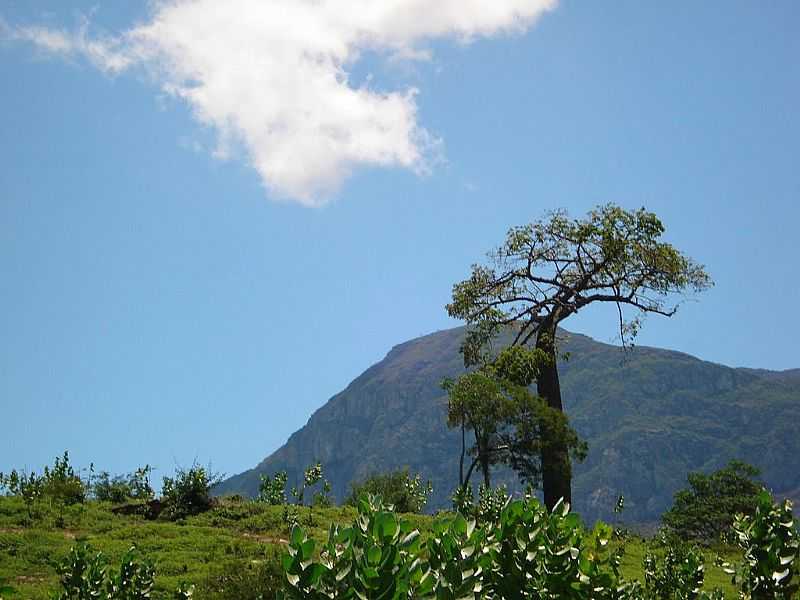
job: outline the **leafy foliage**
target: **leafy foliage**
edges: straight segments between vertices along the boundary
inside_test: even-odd
[[[751,514],[757,505],[757,500],[763,488],[762,484],[754,479],[760,474],[758,469],[743,462],[733,460],[726,467],[708,475],[698,472],[689,473],[688,480],[690,488],[676,492],[673,507],[662,516],[663,523],[672,532],[682,538],[709,541],[719,540],[720,536],[729,532],[735,515],[740,513]]]
[[[400,513],[418,513],[422,512],[432,491],[432,486],[430,481],[423,483],[421,475],[417,474],[412,477],[407,468],[384,473],[378,473],[368,476],[364,481],[352,484],[352,490],[350,496],[346,499],[346,503],[354,506],[358,505],[359,498],[369,495],[382,497],[386,503],[394,507],[394,510]]]
[[[27,474],[13,470],[7,475],[0,473],[0,488],[4,489],[6,494],[21,497],[24,501],[31,519],[35,518],[37,511],[37,503],[42,500],[59,507],[60,511],[57,521],[63,522],[63,510],[65,506],[83,503],[86,497],[86,486],[70,463],[69,454],[66,450],[62,457],[56,457],[52,467],[45,466],[42,474],[38,475],[33,471]]]
[[[742,597],[754,600],[789,600],[796,597],[800,590],[800,542],[798,538],[797,524],[793,518],[791,501],[787,500],[776,506],[767,490],[762,490],[756,498],[753,515],[740,514],[735,517],[733,528],[738,543],[743,551],[744,559],[738,568],[725,565],[734,576],[734,581],[740,585]]]
[[[332,524],[327,544],[322,549],[319,561],[314,561],[315,543],[299,526],[293,529],[288,551],[283,560],[288,582],[284,598],[308,599],[337,598],[407,598],[418,585],[423,574],[418,556],[420,551],[419,532],[412,529],[408,521],[400,519],[392,512],[386,511],[378,497],[362,498],[359,504],[359,517],[351,527],[343,528]]]
[[[118,570],[110,568],[107,559],[103,553],[93,551],[90,546],[83,544],[72,548],[67,558],[58,565],[57,570],[60,578],[61,592],[56,596],[56,600],[147,600],[151,598],[154,584],[155,569],[151,561],[142,556],[134,546],[123,556]],[[189,600],[192,596],[192,589],[181,586],[175,593],[173,597],[180,600]]]
[[[703,267],[660,239],[666,229],[656,215],[643,209],[628,211],[611,203],[591,210],[585,219],[572,219],[563,211],[556,211],[535,222],[510,229],[504,243],[489,254],[490,265],[473,265],[470,278],[453,286],[452,302],[446,306],[450,315],[474,325],[464,344],[464,356],[466,364],[478,364],[485,361],[480,354],[501,329],[511,324],[521,325],[516,340],[525,344],[548,318],[556,323],[594,302],[613,302],[621,310],[627,306],[641,313],[673,314],[677,306],[666,304],[670,295],[690,290],[701,291],[713,285]],[[638,330],[638,320],[626,321],[620,320],[623,341]]]
[[[315,545],[299,527],[294,530],[284,564],[287,574],[287,598],[485,598],[630,598],[635,587],[620,578],[618,556],[609,546],[611,528],[600,524],[590,532],[584,531],[579,518],[561,504],[551,514],[534,497],[508,502],[495,522],[480,525],[458,514],[453,518],[436,520],[432,526],[433,536],[424,544],[420,542],[419,532],[384,508],[379,497],[361,499],[358,517],[350,528],[331,527],[328,544],[322,549],[319,561],[314,560]]]
[[[698,548],[665,534],[660,539],[661,550],[648,552],[644,558],[645,583],[625,580],[620,571],[623,549],[612,545],[613,528],[601,522],[588,531],[567,505],[560,503],[550,512],[531,496],[518,500],[506,500],[496,519],[479,523],[460,514],[434,520],[429,538],[424,543],[412,525],[387,509],[378,496],[361,497],[358,516],[350,528],[331,527],[327,541],[316,560],[316,544],[300,527],[294,528],[283,565],[287,575],[286,589],[281,598],[368,598],[507,599],[720,600],[725,597],[720,589],[704,592],[705,558]],[[753,516],[740,515],[734,525],[745,560],[737,569],[730,569],[740,583],[741,599],[793,599],[798,590],[797,569],[800,553],[790,502],[777,507],[767,492],[761,493]]]
[[[154,499],[154,491],[150,482],[150,476],[153,468],[149,465],[145,465],[132,473],[112,477],[107,471],[102,471],[92,479],[90,488],[94,498],[100,501],[107,501],[115,503],[120,503],[130,500],[142,500],[146,501]]]
[[[460,427],[462,431],[462,453],[460,461],[460,486],[468,485],[474,466],[480,466],[486,488],[491,485],[490,472],[492,465],[506,464],[516,471],[521,482],[534,486],[540,483],[542,451],[551,446],[565,447],[575,460],[583,460],[586,455],[586,445],[569,425],[567,417],[560,411],[552,408],[541,398],[531,393],[528,388],[538,376],[541,366],[550,359],[540,351],[517,346],[503,349],[495,359],[486,362],[477,370],[464,374],[454,381],[447,379],[442,384],[448,394],[448,406],[447,423],[450,428]],[[467,451],[464,440],[465,429],[473,431],[474,443]],[[464,474],[464,457],[467,452],[474,460]]]
[[[643,561],[645,580],[645,590],[647,597],[656,600],[693,600],[703,597],[702,589],[705,576],[705,558],[698,548],[673,537],[661,536],[661,546],[665,549],[661,556],[651,551],[646,554]],[[709,598],[722,598],[722,592],[714,589]]]
[[[286,471],[279,471],[271,477],[265,475],[261,475],[261,483],[259,487],[259,491],[258,500],[273,505],[283,505],[287,503],[286,489],[286,485],[288,477]]]
[[[155,568],[150,561],[142,557],[134,546],[123,557],[118,571],[109,568],[108,561],[102,552],[94,553],[88,545],[80,545],[72,548],[69,555],[57,568],[61,581],[62,592],[57,596],[57,600],[88,600],[92,598],[107,600],[146,600],[152,591]]]
[[[303,482],[300,487],[293,487],[291,492],[298,505],[303,505],[306,491],[310,489],[314,492],[310,506],[326,507],[331,506],[332,502],[330,498],[331,485],[323,476],[323,465],[318,461],[317,463],[306,468],[304,472]],[[319,484],[321,484],[319,488],[315,490],[313,489]]]
[[[165,506],[165,514],[172,518],[179,518],[200,513],[209,510],[213,503],[211,495],[211,488],[221,480],[221,475],[210,473],[207,469],[194,464],[189,470],[181,469],[177,470],[174,478],[164,476],[162,487],[162,500]]]
[[[493,362],[493,342],[510,330],[513,337],[511,346],[533,345],[547,359],[539,362],[539,371],[536,375],[537,391],[546,406],[558,412],[563,412],[557,361],[557,327],[563,321],[593,303],[615,303],[619,317],[620,336],[624,344],[637,333],[642,315],[650,313],[672,316],[678,307],[666,304],[670,296],[690,290],[700,291],[711,286],[711,280],[703,268],[660,239],[665,229],[656,215],[643,209],[631,212],[610,204],[593,209],[584,220],[569,219],[565,212],[554,212],[542,220],[510,230],[503,245],[489,254],[489,265],[473,265],[471,277],[453,286],[452,300],[446,307],[450,316],[464,321],[470,326],[461,349],[465,366],[481,366]],[[544,500],[552,508],[560,497],[571,503],[571,481],[572,475],[569,438],[551,431],[545,426],[528,440],[544,440],[539,446]],[[481,440],[477,440],[478,454],[484,456],[482,469],[486,472],[488,455]],[[625,321],[624,309],[633,309],[637,315],[631,320]]]
[[[502,511],[511,499],[506,486],[488,487],[481,483],[478,487],[478,501],[475,505],[472,486],[458,486],[452,496],[454,511],[474,520],[479,523],[496,522],[499,518]]]

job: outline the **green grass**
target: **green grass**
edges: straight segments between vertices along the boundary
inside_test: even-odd
[[[198,584],[196,599],[201,600],[216,597],[208,591],[207,583],[222,572],[247,574],[266,562],[275,562],[289,533],[283,519],[283,508],[248,502],[225,501],[207,513],[175,522],[146,520],[141,517],[113,514],[109,504],[93,502],[66,508],[60,524],[58,511],[43,504],[32,520],[20,498],[0,497],[0,580],[5,580],[17,589],[20,598],[27,600],[47,600],[59,586],[55,567],[76,543],[85,541],[109,556],[113,565],[118,565],[120,557],[134,544],[157,565],[156,590],[158,594],[170,593],[182,582]],[[356,513],[352,507],[314,509],[311,525],[309,508],[298,509],[299,519],[310,535],[320,541],[326,539],[330,522],[351,523]],[[643,579],[642,560],[647,549],[647,540],[633,536],[624,540],[625,552],[621,569],[627,578]],[[736,596],[729,577],[713,564],[716,551],[706,552],[706,588],[721,587],[730,599]],[[431,517],[419,515],[404,515],[425,535],[430,527]],[[721,549],[727,559],[736,558],[735,550]]]
[[[727,598],[737,598],[737,592],[731,582],[731,576],[727,574],[719,567],[714,564],[716,556],[720,556],[727,561],[735,561],[739,559],[736,548],[723,547],[704,549],[705,565],[705,572],[704,589],[709,591],[715,588],[719,588],[723,590]],[[646,553],[650,550],[659,555],[664,554],[648,540],[635,536],[631,536],[624,541],[624,553],[621,563],[621,572],[626,579],[636,579],[644,582],[644,574],[642,563]]]

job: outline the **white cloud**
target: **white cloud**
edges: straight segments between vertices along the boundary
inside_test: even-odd
[[[363,52],[377,51],[395,59],[426,59],[430,52],[420,46],[430,39],[449,37],[467,43],[477,37],[525,31],[546,11],[555,7],[555,0],[300,0],[158,0],[146,22],[115,37],[90,37],[86,23],[75,32],[39,27],[15,28],[12,36],[59,55],[85,57],[102,70],[113,74],[139,65],[154,74],[164,91],[186,102],[197,120],[218,133],[217,156],[227,157],[232,147],[242,146],[268,189],[275,195],[315,206],[324,203],[354,168],[361,165],[396,166],[425,172],[438,141],[418,123],[415,88],[385,92],[349,84],[348,71]]]

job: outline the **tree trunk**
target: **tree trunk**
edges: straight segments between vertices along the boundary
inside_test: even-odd
[[[465,429],[466,429],[464,421],[462,419],[461,430],[461,451],[459,465],[459,477],[460,487],[464,487],[465,483],[464,474],[464,460],[466,452],[465,437]]]
[[[556,436],[552,443],[545,443],[541,455],[543,492],[545,505],[551,510],[560,498],[571,505],[571,464],[567,444]],[[537,394],[544,399],[551,408],[563,412],[563,408],[558,373],[555,340],[556,329],[553,325],[540,328],[537,335],[536,347],[544,351],[551,358],[547,365],[542,366],[537,383]],[[550,435],[551,440],[555,436]]]
[[[490,477],[490,471],[489,467],[488,462],[481,461],[481,466],[484,478],[484,483],[486,488],[489,489],[491,488]]]

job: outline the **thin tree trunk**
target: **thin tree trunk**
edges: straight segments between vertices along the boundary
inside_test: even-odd
[[[459,475],[460,487],[464,487],[465,483],[464,476],[464,460],[466,451],[465,438],[465,431],[466,427],[464,422],[462,418],[461,431],[461,451],[459,465]]]
[[[545,443],[541,455],[543,492],[545,504],[549,510],[561,499],[571,504],[571,464],[567,446],[564,440],[557,439],[553,442]],[[541,327],[537,335],[536,347],[544,351],[550,358],[548,364],[542,367],[537,383],[537,392],[547,403],[552,408],[563,413],[563,407],[557,367],[555,340],[556,329],[553,325],[548,327]]]

